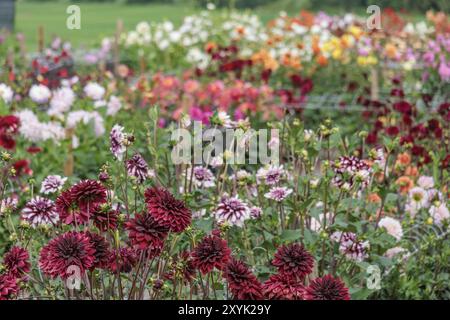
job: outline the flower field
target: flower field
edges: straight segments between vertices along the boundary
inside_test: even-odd
[[[338,16],[306,11],[275,14],[267,24],[250,12],[210,9],[184,18],[182,23],[141,21],[134,29],[126,30],[121,22],[94,46],[80,50],[61,37],[46,39],[44,29],[38,31],[38,52],[27,52],[23,34],[0,33],[0,299],[166,300],[197,299],[282,300],[417,299],[450,299],[450,188],[450,17],[441,12],[428,11],[421,21],[411,21],[390,8],[381,12],[381,29],[368,29],[365,18],[349,14]],[[231,133],[231,141],[217,138]]]

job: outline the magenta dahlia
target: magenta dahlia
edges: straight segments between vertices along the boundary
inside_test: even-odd
[[[41,225],[55,225],[59,220],[59,216],[56,210],[55,204],[52,200],[44,198],[37,196],[29,201],[25,206],[21,213],[21,218],[30,223],[34,227]]]
[[[71,275],[71,271],[67,269],[72,266],[76,266],[80,268],[81,274],[93,267],[95,260],[95,249],[87,233],[71,231],[63,234],[51,240],[40,252],[39,265],[40,269],[45,273],[49,275],[53,278],[59,276],[64,279]]]
[[[128,247],[124,247],[119,250],[112,250],[109,257],[109,269],[114,273],[120,272],[127,273],[131,272],[133,268],[136,264],[138,260],[138,258],[135,250]]]
[[[1,274],[0,277],[0,300],[9,300],[15,298],[15,297],[19,291],[19,287],[17,281],[17,279],[13,276],[9,274]]]
[[[7,272],[16,278],[21,278],[26,274],[30,272],[31,265],[29,259],[29,254],[27,250],[18,246],[14,246],[4,255],[4,259],[3,263],[6,268]]]
[[[314,263],[314,259],[312,255],[304,248],[304,246],[298,243],[292,243],[292,244],[280,246],[275,254],[272,264],[278,268],[279,273],[290,278],[294,280],[301,280],[305,278],[305,276],[312,272],[312,270]]]
[[[240,300],[260,300],[264,299],[262,292],[262,286],[256,277],[249,269],[247,265],[243,262],[239,260],[232,258],[225,267],[223,271],[223,276],[227,281],[230,290],[234,298]]]
[[[178,200],[168,191],[166,189],[153,187],[146,190],[145,195],[148,211],[159,224],[169,228],[173,232],[181,232],[190,225],[192,216],[191,212],[185,205],[184,201]]]
[[[133,246],[137,247],[139,249],[144,250],[150,247],[161,247],[164,241],[167,236],[169,229],[168,227],[160,225],[150,214],[146,213],[137,214],[127,222],[125,224],[126,229],[129,231],[129,238]]]
[[[350,300],[348,289],[345,285],[339,278],[335,278],[330,275],[326,275],[322,277],[314,279],[305,290],[305,300]]]
[[[283,275],[278,274],[276,275],[272,275],[263,285],[263,289],[264,295],[267,299],[274,300],[304,300],[304,287],[301,283]]]
[[[216,235],[210,235],[204,237],[200,242],[194,249],[192,255],[194,264],[196,268],[200,270],[202,274],[206,274],[210,272],[215,268],[222,270],[230,258],[231,250],[229,249],[226,241]]]

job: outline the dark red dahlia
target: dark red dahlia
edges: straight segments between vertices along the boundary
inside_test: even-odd
[[[56,201],[56,207],[61,219],[63,223],[70,224],[85,224],[89,219],[91,214],[96,210],[98,206],[106,202],[107,196],[106,188],[99,182],[94,180],[83,180],[69,189],[61,193],[61,194]]]
[[[240,300],[260,300],[264,299],[262,292],[262,286],[256,277],[249,269],[247,265],[243,262],[239,260],[232,258],[230,262],[226,266],[223,271],[223,276],[227,281],[231,292],[234,298]]]
[[[138,258],[135,250],[128,247],[124,247],[119,250],[116,249],[111,251],[109,258],[109,269],[114,273],[120,272],[127,273],[131,272],[133,268],[136,264],[138,260]]]
[[[91,269],[98,268],[102,269],[106,269],[108,267],[110,251],[109,250],[109,244],[106,239],[102,236],[98,234],[90,232],[86,232],[86,234],[89,238],[92,245],[95,250],[94,257],[95,259],[93,265]]]
[[[29,167],[30,161],[25,159],[22,159],[17,161],[13,164],[13,168],[14,168],[16,172],[15,175],[17,176],[28,175],[32,175],[33,172],[31,168]]]
[[[13,135],[17,133],[20,120],[16,117],[12,115],[9,115],[5,116],[0,116],[0,147],[2,147],[9,150],[14,148],[16,144],[15,139],[14,141]]]
[[[185,205],[184,201],[178,200],[168,191],[166,189],[153,187],[146,190],[145,197],[148,211],[159,224],[167,227],[173,232],[181,232],[191,224],[191,212]]]
[[[93,208],[91,214],[91,218],[94,224],[100,231],[105,232],[109,230],[113,230],[117,228],[118,224],[118,220],[119,212],[118,210],[112,210],[108,207],[103,207],[102,205],[98,205]]]
[[[272,275],[263,285],[263,291],[264,295],[267,299],[274,300],[304,300],[304,287],[302,283],[293,280],[285,276],[277,274],[278,275]]]
[[[326,275],[322,277],[312,280],[309,286],[305,290],[305,300],[350,300],[348,289],[345,285],[339,278],[335,278],[330,275]]]
[[[65,191],[60,194],[55,202],[57,212],[58,212],[61,221],[66,224],[73,224],[78,225],[83,224],[88,222],[89,218],[89,213],[83,209],[81,211],[73,197],[70,189]]]
[[[0,277],[0,300],[8,300],[12,299],[16,296],[19,291],[19,287],[16,278],[10,274],[1,274]]]
[[[40,253],[39,266],[43,272],[49,275],[53,278],[59,276],[64,279],[71,275],[73,271],[70,267],[75,266],[79,268],[82,275],[87,270],[93,267],[95,262],[95,249],[87,233],[71,231],[63,234],[53,239],[45,246],[43,248]]]
[[[71,194],[74,200],[82,210],[84,210],[89,213],[96,205],[101,204],[106,202],[107,198],[107,191],[105,187],[99,182],[95,180],[84,180],[74,185],[70,190]]]
[[[165,276],[167,279],[172,280],[176,277],[183,280],[185,284],[192,282],[194,279],[196,270],[192,258],[191,254],[187,251],[183,251],[177,256],[171,264],[169,270]]]
[[[143,250],[147,249],[151,247],[161,247],[164,241],[167,236],[169,229],[168,227],[160,225],[153,217],[153,216],[147,213],[143,213],[141,214],[136,214],[134,218],[130,219],[125,225],[126,228],[129,232],[129,238],[133,246],[137,247],[139,249]]]
[[[201,241],[195,248],[192,254],[194,264],[196,268],[200,270],[202,274],[206,274],[210,272],[215,268],[222,270],[230,258],[231,251],[228,247],[227,242],[223,239],[215,235],[210,235],[204,237]]]
[[[294,280],[303,280],[305,276],[312,272],[312,270],[314,263],[314,259],[312,255],[304,248],[304,246],[298,243],[292,243],[292,244],[280,246],[275,254],[272,264],[278,268],[279,273],[290,278]]]
[[[14,246],[5,254],[3,262],[6,268],[7,272],[16,278],[21,278],[26,274],[30,272],[30,267],[31,267],[29,259],[29,254],[27,250],[18,246]]]

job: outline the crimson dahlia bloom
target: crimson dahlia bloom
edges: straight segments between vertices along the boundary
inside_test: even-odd
[[[110,210],[110,208],[104,208],[100,205],[96,205],[93,209],[91,213],[91,218],[94,224],[100,231],[105,232],[109,230],[113,230],[117,228],[118,224],[118,218],[119,214],[118,210]]]
[[[165,275],[165,278],[169,280],[174,280],[175,275],[182,279],[185,284],[191,283],[193,279],[194,280],[196,272],[196,269],[193,262],[191,254],[189,251],[183,251],[177,256],[171,264],[170,269]]]
[[[85,210],[89,213],[93,209],[95,205],[101,204],[106,202],[107,198],[107,191],[105,187],[99,182],[95,180],[84,180],[74,185],[70,190],[71,194],[74,200],[82,210]]]
[[[91,269],[98,268],[102,269],[106,269],[108,266],[110,252],[109,249],[109,244],[106,239],[102,236],[98,234],[90,232],[86,232],[86,234],[89,238],[92,245],[95,250],[94,258],[95,258],[93,265]]]
[[[314,259],[312,255],[304,248],[304,246],[298,243],[292,243],[292,244],[280,246],[275,254],[272,264],[278,269],[279,273],[291,279],[296,280],[303,280],[307,275],[311,273],[314,263]]]
[[[184,201],[178,200],[168,191],[163,188],[158,188],[154,187],[146,190],[145,197],[148,211],[157,222],[161,225],[169,228],[173,232],[182,232],[186,227],[190,225],[192,216],[190,211],[185,205]]]
[[[40,253],[39,266],[42,271],[54,278],[58,276],[64,279],[71,275],[72,271],[67,269],[71,266],[76,266],[80,268],[81,274],[93,267],[96,259],[95,256],[96,251],[87,233],[71,231],[63,234],[53,239],[45,246],[43,248]]]
[[[61,219],[63,223],[70,224],[84,224],[89,220],[91,213],[95,211],[98,205],[105,203],[107,199],[107,194],[106,189],[100,182],[93,180],[83,180],[69,189],[61,193],[61,194],[56,201],[56,207]]]
[[[134,246],[141,250],[145,250],[151,247],[162,247],[164,241],[167,236],[169,229],[168,227],[160,225],[150,214],[146,213],[136,214],[134,218],[130,219],[125,225],[126,228],[129,232],[129,238],[133,246]]]
[[[136,264],[138,260],[137,254],[134,249],[128,247],[124,247],[119,250],[112,250],[109,256],[109,269],[114,273],[120,272],[127,273],[131,272],[133,268]]]
[[[227,242],[223,239],[215,235],[210,235],[204,237],[201,241],[194,249],[192,255],[194,264],[196,268],[200,270],[202,274],[206,274],[210,272],[215,268],[222,270],[230,258],[231,251],[228,247]]]
[[[19,118],[16,117],[12,115],[8,115],[6,116],[0,116],[0,146],[6,149],[14,149],[14,148],[16,144],[15,140],[13,139],[13,135],[17,133],[20,121]]]
[[[262,292],[262,286],[254,274],[250,271],[248,267],[243,261],[237,260],[233,258],[225,267],[223,271],[223,277],[228,281],[229,288],[235,299],[242,300],[260,300],[264,299]]]
[[[0,300],[8,300],[12,299],[16,296],[19,291],[19,287],[17,281],[17,279],[13,276],[9,274],[4,274],[0,275]]]
[[[309,286],[305,290],[305,300],[350,300],[348,289],[345,285],[339,278],[335,278],[330,275],[326,275],[322,277],[312,280]]]
[[[5,254],[3,263],[5,266],[8,273],[16,278],[21,278],[26,274],[30,272],[31,265],[29,259],[29,254],[27,250],[18,246],[14,246]]]
[[[272,275],[263,285],[263,291],[264,295],[267,299],[274,300],[304,300],[304,286],[300,283],[291,279],[291,278],[282,275],[276,274],[278,275]]]

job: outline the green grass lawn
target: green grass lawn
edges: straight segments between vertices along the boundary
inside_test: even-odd
[[[144,5],[124,5],[113,3],[104,4],[100,3],[84,3],[79,4],[81,11],[81,30],[69,30],[66,26],[66,21],[69,15],[65,12],[69,4],[49,1],[41,3],[25,2],[17,2],[16,25],[16,30],[25,34],[27,43],[28,50],[37,50],[38,26],[43,26],[47,39],[53,35],[61,36],[63,39],[70,40],[74,46],[87,45],[102,38],[102,36],[113,35],[116,27],[116,20],[121,19],[128,30],[134,28],[139,21],[161,21],[165,19],[169,19],[175,23],[180,23],[185,15],[194,13],[197,10],[191,7],[166,5],[162,4]]]
[[[117,3],[91,3],[83,2],[79,5],[81,9],[81,30],[69,30],[66,26],[66,21],[68,17],[66,10],[70,3],[63,3],[58,1],[38,2],[29,2],[17,1],[16,30],[25,34],[28,51],[33,51],[37,50],[38,27],[43,25],[47,40],[55,34],[66,40],[70,40],[75,47],[82,46],[88,46],[106,36],[114,35],[117,20],[122,19],[126,30],[133,29],[139,21],[162,21],[166,19],[170,20],[177,24],[187,15],[199,12],[201,8],[195,8],[189,5],[140,4],[132,5],[125,5]],[[254,11],[265,22],[276,17],[281,10],[285,10],[291,15],[297,14],[303,7],[302,0],[279,0],[263,7],[258,8]],[[330,8],[324,10],[331,14],[342,14],[345,10],[341,8]],[[366,15],[365,10],[357,7],[354,12],[362,16]],[[424,17],[420,14],[416,14],[412,19],[417,20]]]

